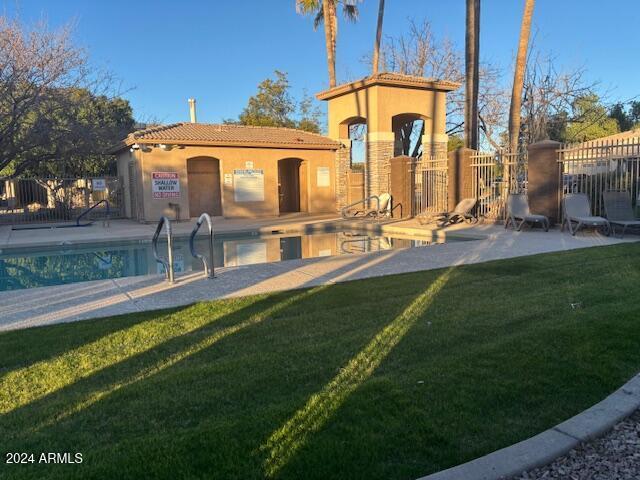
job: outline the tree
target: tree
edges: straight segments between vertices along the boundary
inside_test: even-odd
[[[480,27],[480,0],[466,0],[466,29],[465,52],[465,114],[464,123],[465,133],[464,138],[466,147],[476,150],[479,148],[478,129],[478,117],[479,113],[478,109],[479,93],[479,49]]]
[[[430,22],[426,19],[419,22],[411,19],[405,33],[386,39],[380,55],[386,67],[389,71],[410,75],[431,77],[461,83],[465,82],[464,62],[462,54],[449,39],[438,39],[433,33]],[[478,119],[480,120],[480,130],[490,144],[496,143],[493,137],[504,129],[504,115],[508,102],[508,97],[502,85],[501,78],[502,71],[490,63],[482,63],[479,67]],[[465,89],[458,89],[447,94],[446,133],[451,136],[458,135],[462,138],[464,134]],[[419,132],[423,122],[417,120],[406,125],[401,133],[403,139],[411,136],[415,139],[417,151],[421,152],[421,136]],[[411,156],[416,150],[412,144],[410,149],[404,152]]]
[[[542,55],[535,51],[535,47],[532,45],[524,81],[524,90],[521,111],[521,125],[519,134],[520,140],[523,144],[529,144],[546,139],[550,139],[562,142],[566,141],[567,127],[573,115],[573,107],[575,99],[596,94],[598,84],[585,82],[586,74],[585,69],[581,67],[564,71],[558,69],[556,60],[550,55]]]
[[[508,130],[510,151],[515,153],[518,149],[521,120],[522,93],[527,62],[528,47],[531,29],[535,0],[525,0],[525,6],[521,26],[517,56],[514,71],[514,77],[509,118],[509,126]]]
[[[620,131],[626,131],[635,129],[640,127],[640,101],[632,101],[629,105],[629,109],[625,108],[625,104],[620,102],[614,104],[610,111],[609,116],[617,121],[619,125]]]
[[[111,157],[99,154],[124,137],[133,126],[130,107],[126,101],[106,95],[111,85],[110,77],[98,73],[90,67],[84,51],[71,43],[71,27],[51,32],[45,24],[40,23],[28,29],[15,20],[0,16],[0,174],[14,176],[27,173],[38,175],[73,174],[107,168]]]
[[[275,70],[275,77],[266,79],[258,85],[258,92],[253,96],[249,98],[247,105],[239,116],[238,120],[227,119],[223,123],[258,126],[297,128],[319,134],[322,114],[312,97],[305,93],[298,103],[290,94],[290,86],[286,72]]]
[[[380,46],[382,37],[382,33],[384,13],[384,8],[385,0],[379,0],[379,9],[378,14],[376,35],[374,47],[373,60],[373,69],[372,71],[373,75],[377,75],[379,72],[379,68]]]
[[[607,107],[601,103],[599,97],[594,94],[589,94],[576,99],[573,104],[573,115],[567,126],[566,131],[567,141],[574,142],[583,142],[614,134],[619,132],[619,128],[617,120],[609,117]]]
[[[340,2],[343,7],[343,13],[346,18],[351,21],[357,21],[359,13],[356,3],[360,0],[296,0],[296,9],[299,14],[314,14],[314,29],[324,22],[325,41],[329,78],[329,85],[331,89],[337,85],[335,64],[338,29],[337,14],[337,6]]]

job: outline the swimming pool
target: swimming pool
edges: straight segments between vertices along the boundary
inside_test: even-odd
[[[165,268],[154,260],[150,240],[72,245],[65,245],[33,249],[15,249],[0,251],[0,291],[21,289],[72,283],[76,282],[163,273]],[[231,267],[296,259],[372,252],[392,249],[421,247],[443,242],[425,238],[395,235],[383,235],[359,231],[341,231],[304,234],[271,234],[215,235],[214,262],[215,267]],[[191,256],[187,238],[174,238],[174,269],[176,274],[203,270],[202,262]],[[209,242],[206,237],[197,237],[195,244],[197,252],[207,255]],[[166,256],[166,242],[158,244],[160,256]]]

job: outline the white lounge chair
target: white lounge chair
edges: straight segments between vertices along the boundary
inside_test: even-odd
[[[545,231],[549,231],[549,220],[545,215],[531,214],[529,206],[527,196],[526,194],[509,194],[507,201],[507,218],[505,222],[505,229],[508,228],[510,223],[515,227],[517,231],[520,231],[523,225],[527,223],[534,224],[539,224],[543,227]]]
[[[568,228],[571,235],[575,235],[578,230],[585,227],[597,228],[601,228],[604,234],[608,236],[611,232],[611,227],[609,221],[605,218],[592,215],[589,200],[586,194],[576,193],[566,195],[563,200],[563,216],[562,231],[564,231],[565,223]]]

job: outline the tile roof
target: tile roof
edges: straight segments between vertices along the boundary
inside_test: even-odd
[[[291,128],[216,124],[190,123],[185,122],[152,127],[131,133],[119,144],[111,149],[111,154],[137,143],[149,143],[187,145],[222,146],[243,146],[273,148],[326,149],[333,150],[339,149],[339,143],[325,136]]]
[[[336,86],[336,87],[318,93],[316,97],[321,100],[326,100],[363,88],[374,85],[380,85],[401,86],[431,90],[451,91],[461,87],[459,83],[431,78],[402,74],[394,72],[384,72],[371,76],[352,82]]]

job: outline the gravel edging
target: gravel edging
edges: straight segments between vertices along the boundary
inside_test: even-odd
[[[526,472],[514,480],[636,480],[640,477],[640,410],[637,410],[634,414],[618,424],[606,435],[590,442],[582,444],[565,455],[546,466]]]
[[[533,437],[466,463],[421,478],[418,480],[501,480],[520,475],[527,471],[546,465],[567,453],[581,444],[600,436],[611,429],[622,420],[628,417],[640,408],[640,375],[636,375],[620,388],[602,401],[577,415]]]

